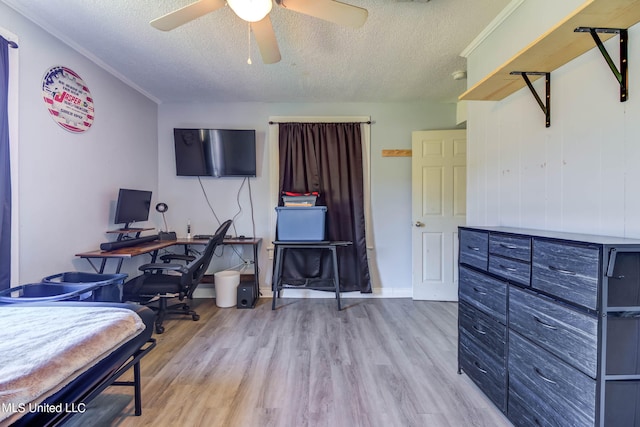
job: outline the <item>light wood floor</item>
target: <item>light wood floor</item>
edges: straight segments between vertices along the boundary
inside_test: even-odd
[[[166,321],[166,333],[156,336],[159,345],[142,360],[143,392],[143,415],[134,417],[132,392],[129,387],[110,387],[90,405],[87,412],[73,418],[68,426],[260,426],[313,427],[370,426],[383,427],[406,426],[511,426],[508,422],[466,376],[457,374],[457,304],[413,301],[409,299],[343,299],[343,311],[338,312],[334,299],[281,299],[277,310],[271,311],[271,300],[263,298],[255,309],[216,308],[213,300],[195,300],[194,305],[202,319],[194,323],[189,317]]]

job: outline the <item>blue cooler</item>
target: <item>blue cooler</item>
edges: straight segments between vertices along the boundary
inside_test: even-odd
[[[325,219],[327,210],[326,206],[312,206],[308,207],[276,207],[277,215],[277,240],[282,241],[321,241],[325,240]]]
[[[67,286],[77,286],[79,287],[98,286],[93,292],[92,301],[107,302],[122,302],[123,288],[124,282],[128,276],[127,274],[106,274],[79,272],[66,272],[46,277],[42,281],[43,283],[56,284],[63,284]]]

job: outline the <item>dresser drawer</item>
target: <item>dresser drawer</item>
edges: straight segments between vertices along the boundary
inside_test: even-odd
[[[523,261],[530,263],[531,259],[531,239],[527,237],[521,237],[498,234],[491,234],[489,238],[489,253]]]
[[[504,324],[506,324],[506,298],[507,287],[506,283],[464,267],[460,267],[459,274],[459,300],[467,303],[480,310]]]
[[[597,339],[598,323],[597,318],[566,307],[516,288],[512,286],[509,292],[509,327],[593,378],[597,376]]]
[[[535,426],[554,427],[565,427],[569,426],[582,427],[576,420],[567,419],[552,409],[547,403],[545,399],[533,393],[525,386],[512,377],[509,380],[507,418],[517,427],[531,427]]]
[[[544,400],[534,394],[523,385],[513,379],[509,379],[509,390],[507,394],[509,395],[507,411],[507,418],[517,427],[547,426],[554,427],[564,427],[573,425],[570,420],[566,420],[559,414],[549,407]]]
[[[600,265],[600,252],[598,248],[560,243],[534,239],[533,248],[532,287],[536,288],[548,293],[591,309],[596,309],[598,300],[598,289]]]
[[[464,229],[460,229],[459,234],[460,243],[459,252],[459,262],[465,264],[470,265],[485,270],[487,269],[488,257],[488,241],[489,237],[487,232],[475,231]]]
[[[539,347],[531,343],[516,333],[509,331],[509,342],[510,348],[508,364],[510,387],[522,386],[538,397],[542,399],[556,412],[580,426],[594,425],[595,421],[596,381]]]
[[[491,400],[501,411],[506,412],[506,392],[507,388],[506,379],[506,361],[494,357],[487,353],[473,342],[473,339],[469,337],[466,333],[461,332],[459,342],[459,364],[462,369],[478,386]]]
[[[530,273],[531,267],[529,263],[525,263],[521,261],[513,260],[493,255],[489,255],[489,272],[498,275],[507,279],[524,285],[529,286],[530,282]]]
[[[459,322],[460,330],[464,332],[475,340],[475,342],[485,350],[496,357],[504,360],[506,357],[506,327],[492,318],[478,310],[462,302],[459,305]]]

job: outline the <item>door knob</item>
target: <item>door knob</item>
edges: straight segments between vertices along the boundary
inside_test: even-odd
[[[418,227],[424,227],[425,225],[425,224],[419,221],[416,221],[415,226]]]

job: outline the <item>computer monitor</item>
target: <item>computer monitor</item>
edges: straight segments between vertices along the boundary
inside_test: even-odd
[[[137,221],[148,221],[151,202],[152,192],[150,191],[127,189],[120,189],[117,201],[114,223],[117,224],[125,224],[123,229],[131,229],[130,224]]]

